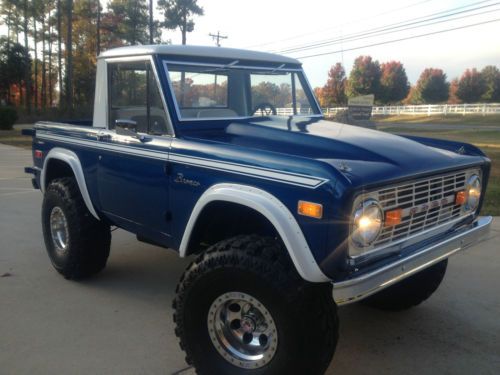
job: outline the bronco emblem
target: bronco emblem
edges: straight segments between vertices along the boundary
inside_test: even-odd
[[[411,216],[420,213],[428,211],[429,209],[433,209],[438,207],[442,207],[453,202],[454,200],[454,196],[449,196],[443,198],[439,200],[432,201],[429,203],[422,204],[418,206],[415,206],[411,208],[404,210],[403,211],[404,216]]]
[[[196,187],[200,186],[200,182],[198,182],[198,181],[185,178],[183,174],[182,173],[178,173],[174,181],[176,183],[180,183]]]

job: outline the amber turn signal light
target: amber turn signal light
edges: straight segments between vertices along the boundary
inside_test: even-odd
[[[314,203],[305,201],[299,201],[298,204],[298,212],[300,215],[307,216],[319,219],[322,218],[323,210],[323,208],[321,204]]]
[[[466,203],[467,199],[467,195],[466,191],[460,191],[456,193],[455,202],[456,205],[462,205]]]
[[[394,209],[396,210],[387,211],[385,214],[385,220],[384,222],[385,226],[394,226],[400,224],[402,220],[402,209]]]

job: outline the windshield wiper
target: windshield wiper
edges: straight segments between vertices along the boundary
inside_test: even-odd
[[[277,70],[281,70],[284,66],[285,67],[286,64],[282,64],[280,65],[274,69],[272,70],[271,70],[270,74],[272,74],[276,72]]]

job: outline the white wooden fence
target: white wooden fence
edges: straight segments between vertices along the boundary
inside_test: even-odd
[[[479,114],[483,115],[496,114],[500,114],[500,103],[482,103],[480,104],[455,104],[433,105],[417,105],[395,106],[374,106],[372,109],[372,115],[425,115],[429,116],[439,114],[447,115],[448,114],[460,114],[464,115],[471,114]]]
[[[332,116],[336,114],[338,111],[343,110],[347,110],[347,107],[335,107],[333,108],[322,108],[323,114],[328,117],[328,116]],[[292,116],[294,115],[293,108],[276,108],[276,111],[278,115],[283,116]],[[298,110],[298,114],[301,115],[305,115],[312,114],[312,112],[310,108],[299,108]]]
[[[500,114],[500,103],[483,103],[479,104],[454,104],[432,105],[416,105],[394,106],[374,106],[372,109],[372,115],[426,115],[428,116],[442,114],[442,115],[453,114],[459,114],[463,115],[474,114],[488,115],[493,114]],[[347,107],[333,107],[331,108],[322,108],[323,113],[326,117],[333,116],[339,111],[343,110],[347,110]],[[283,115],[288,116],[293,115],[293,108],[277,108],[278,115]],[[310,113],[307,109],[303,109],[300,114],[306,114]]]

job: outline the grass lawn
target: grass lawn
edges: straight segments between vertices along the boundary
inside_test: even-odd
[[[32,145],[32,138],[29,136],[25,136],[21,135],[21,130],[0,130],[0,143],[19,147],[27,149],[31,149]]]
[[[407,134],[433,138],[438,138],[471,143],[481,148],[492,161],[492,167],[484,204],[481,214],[488,215],[500,216],[500,130],[490,130],[486,129],[482,130],[461,129],[457,130],[421,130],[413,128],[409,129],[395,126],[394,127],[386,126],[379,126],[379,130],[401,134]]]
[[[429,124],[443,124],[466,125],[500,125],[500,114],[486,115],[485,116],[478,114],[479,115],[470,114],[466,115],[451,114],[447,115],[435,115],[431,116],[423,115],[391,115],[385,116],[379,115],[371,117],[373,121],[383,123],[396,123]]]

